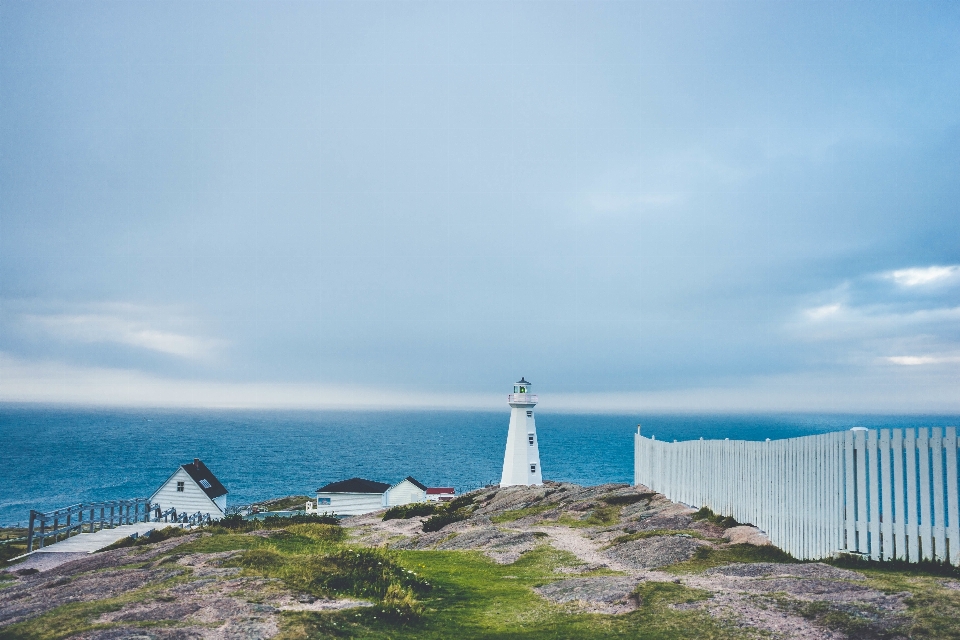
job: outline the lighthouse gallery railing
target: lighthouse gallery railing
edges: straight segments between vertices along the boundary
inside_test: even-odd
[[[819,559],[841,552],[867,554],[871,559],[938,560],[960,566],[960,503],[958,499],[958,446],[956,427],[926,429],[857,430],[766,442],[699,440],[669,443],[635,434],[635,484],[642,484],[673,500],[697,507],[707,507],[720,514],[751,523],[765,531],[773,543],[800,559]]]

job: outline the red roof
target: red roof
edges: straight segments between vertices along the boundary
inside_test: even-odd
[[[451,494],[455,493],[455,489],[452,487],[435,487],[433,488],[427,488],[426,492],[428,495],[439,494]]]

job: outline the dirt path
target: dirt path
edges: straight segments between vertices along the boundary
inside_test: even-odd
[[[578,530],[566,527],[547,526],[549,527],[529,527],[529,531],[542,532],[548,536],[551,546],[559,550],[570,552],[587,565],[602,565],[616,571],[620,571],[632,575],[638,573],[615,560],[610,558],[600,552],[600,545],[596,542],[582,536]]]

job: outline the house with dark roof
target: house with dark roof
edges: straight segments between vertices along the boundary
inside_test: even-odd
[[[409,475],[403,480],[392,486],[386,491],[386,506],[395,506],[426,501],[426,495],[427,487]]]
[[[151,504],[158,506],[162,512],[172,507],[175,508],[178,514],[185,513],[191,515],[199,512],[215,519],[224,517],[226,508],[227,490],[223,485],[201,460],[196,459],[191,463],[181,465],[160,487],[150,498]]]
[[[427,487],[412,477],[408,477],[393,485],[360,478],[353,478],[328,484],[318,489],[316,504],[306,504],[308,513],[328,513],[340,516],[359,515],[379,510],[387,507],[425,501]]]

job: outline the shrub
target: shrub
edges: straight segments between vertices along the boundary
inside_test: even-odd
[[[268,516],[261,519],[246,519],[237,513],[220,519],[213,523],[212,531],[217,534],[225,531],[243,533],[261,529],[282,529],[294,525],[307,524],[339,525],[339,518],[332,515],[316,515],[318,514],[283,516]]]
[[[126,537],[119,540],[106,547],[98,550],[99,552],[122,548],[126,548],[161,542],[168,539],[185,535],[189,532],[181,527],[175,527],[169,526],[162,529],[155,529],[147,534],[136,537]]]
[[[310,587],[323,592],[373,598],[381,600],[386,597],[389,587],[394,584],[414,592],[429,590],[430,584],[398,565],[383,551],[375,549],[346,549],[324,556],[317,557],[311,561],[309,568],[312,577]]]
[[[423,522],[422,529],[425,532],[431,532],[438,531],[447,525],[467,519],[468,515],[462,511],[456,510],[452,511],[448,510],[437,514],[429,518]]]
[[[388,587],[382,602],[382,612],[386,617],[402,621],[409,621],[421,617],[425,610],[424,604],[417,601],[412,590],[408,587],[403,587],[396,583],[391,583]]]
[[[742,525],[731,516],[724,516],[717,514],[707,507],[702,507],[697,512],[692,515],[693,520],[697,521],[702,520],[709,522],[721,528],[726,529]]]
[[[281,516],[268,516],[262,519],[263,525],[267,528],[284,528],[290,525],[301,524],[316,524],[339,525],[340,519],[335,515],[305,514],[303,515]]]
[[[343,540],[346,536],[346,531],[338,525],[328,524],[308,523],[306,524],[298,524],[290,526],[287,530],[291,534],[300,536],[323,542],[337,542]]]
[[[391,507],[386,511],[382,519],[384,521],[394,519],[407,519],[418,516],[426,516],[435,514],[439,510],[443,508],[430,502],[423,502]]]
[[[853,554],[842,553],[833,558],[826,559],[822,561],[837,567],[857,570],[868,569],[908,573],[914,575],[928,575],[950,577],[956,578],[960,577],[960,567],[951,566],[948,561],[922,560],[918,562],[910,562],[903,560],[875,560]]]
[[[464,509],[475,504],[476,495],[468,494],[456,498],[446,504],[446,509],[449,511]]]

